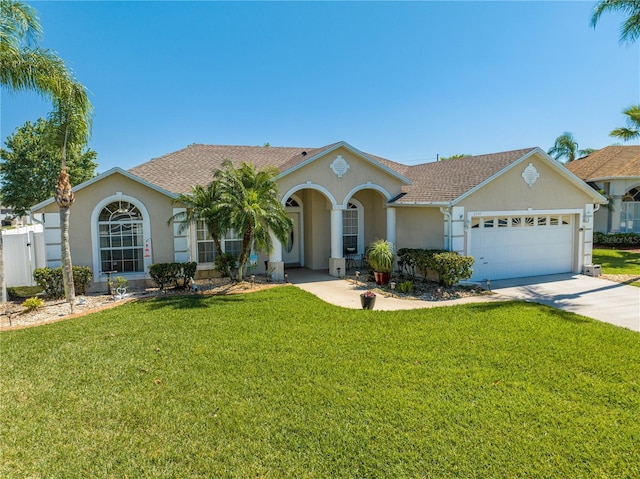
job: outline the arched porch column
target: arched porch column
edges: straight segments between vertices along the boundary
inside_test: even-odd
[[[331,256],[329,259],[329,275],[337,277],[345,275],[345,261],[343,253],[343,209],[332,208],[331,213]]]
[[[272,250],[269,255],[269,267],[272,271],[273,279],[277,281],[284,281],[284,265],[282,253],[283,249],[282,244],[276,237],[270,229],[269,233],[272,243]]]

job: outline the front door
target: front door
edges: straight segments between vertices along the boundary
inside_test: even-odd
[[[286,265],[301,265],[300,256],[300,212],[288,212],[287,215],[292,220],[293,226],[287,240],[283,245],[283,260]]]

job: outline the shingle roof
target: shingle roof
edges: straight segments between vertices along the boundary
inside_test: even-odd
[[[212,179],[213,171],[219,168],[226,159],[231,160],[236,166],[242,162],[251,163],[258,169],[272,166],[283,172],[324,151],[333,148],[341,142],[319,148],[246,146],[210,145],[194,144],[183,149],[154,159],[132,168],[128,171],[144,180],[174,193],[186,193],[190,191],[192,186],[198,184],[208,184]],[[403,165],[366,153],[373,159],[401,174],[407,167]]]
[[[622,177],[640,177],[640,146],[608,146],[589,155],[589,156],[570,162],[565,165],[571,172],[585,181],[589,181],[594,179]]]
[[[318,148],[208,145],[195,144],[181,150],[154,159],[130,169],[129,172],[148,182],[176,194],[190,192],[192,185],[205,184],[211,181],[213,171],[221,166],[224,160],[230,160],[235,164],[247,162],[260,169],[270,165],[283,172],[324,151],[335,147],[338,143]],[[412,181],[413,185],[405,185],[402,190],[404,194],[396,201],[397,205],[430,202],[448,202],[454,200],[534,149],[528,148],[499,153],[466,157],[444,161],[410,166],[394,162],[390,160],[366,153],[371,158]]]
[[[213,171],[219,168],[226,159],[230,160],[236,165],[243,162],[252,163],[256,168],[261,169],[268,166],[273,166],[279,169],[292,158],[309,149],[304,148],[288,147],[239,146],[193,144],[183,149],[151,160],[138,166],[132,168],[128,171],[147,181],[174,193],[186,193],[190,191],[192,186],[199,184],[208,184],[213,178]]]
[[[497,173],[504,168],[536,148],[528,148],[498,153],[465,157],[417,165],[408,168],[405,175],[413,181],[412,185],[404,186],[402,191],[406,194],[395,202],[401,204],[407,204],[431,202],[447,202],[452,201]]]

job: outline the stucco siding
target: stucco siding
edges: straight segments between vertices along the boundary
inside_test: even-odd
[[[343,205],[349,194],[353,189],[370,183],[381,187],[393,197],[400,193],[402,184],[399,179],[384,171],[375,167],[369,162],[353,154],[345,148],[339,148],[326,155],[317,159],[301,168],[290,173],[278,180],[279,194],[284,195],[293,188],[310,183],[324,186],[334,197],[337,205]],[[338,177],[329,166],[339,155],[350,165],[342,177]]]
[[[397,217],[397,249],[402,248],[417,248],[442,249],[444,244],[444,216],[439,210],[439,208],[427,207],[398,207],[396,211]]]
[[[530,159],[519,164],[509,170],[463,200],[458,206],[464,206],[465,211],[487,211],[526,210],[530,208],[537,210],[584,208],[585,203],[592,202],[592,198],[585,192],[574,186],[542,160],[533,155]],[[531,162],[540,175],[531,187],[523,180],[522,173]]]
[[[374,190],[360,190],[352,197],[357,200],[362,204],[364,212],[364,230],[363,235],[365,247],[376,239],[382,238],[386,238],[386,207],[385,209],[386,200],[380,193]],[[363,254],[363,251],[358,252]]]
[[[304,208],[305,266],[313,270],[325,269],[328,268],[328,260],[331,250],[330,204],[323,194],[312,190],[305,190],[303,196]]]
[[[152,244],[152,259],[153,263],[174,261],[174,241],[172,228],[166,224],[173,211],[173,205],[170,198],[152,189],[119,174],[115,173],[76,192],[75,197],[75,202],[71,209],[70,220],[70,243],[73,265],[89,266],[94,270],[94,260],[92,250],[93,244],[91,228],[91,219],[93,211],[101,201],[118,193],[137,199],[147,209],[151,226]],[[58,210],[58,206],[54,203],[44,207],[43,213],[52,213]],[[94,271],[94,282],[99,276],[99,271]]]

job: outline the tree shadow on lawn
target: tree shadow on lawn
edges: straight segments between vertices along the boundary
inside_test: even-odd
[[[200,295],[194,294],[192,295],[182,295],[158,297],[150,298],[144,302],[147,309],[152,310],[167,309],[167,308],[180,310],[187,309],[204,309],[209,308],[212,304],[214,295]],[[239,302],[243,300],[237,295],[221,295],[215,297],[215,302]]]
[[[590,318],[585,317],[572,312],[562,310],[549,305],[530,300],[511,300],[506,302],[486,303],[474,303],[467,306],[469,307],[487,314],[491,314],[508,305],[526,305],[545,312],[548,315],[558,319],[576,324],[591,324],[597,321]],[[517,316],[514,316],[514,320],[518,320]]]

